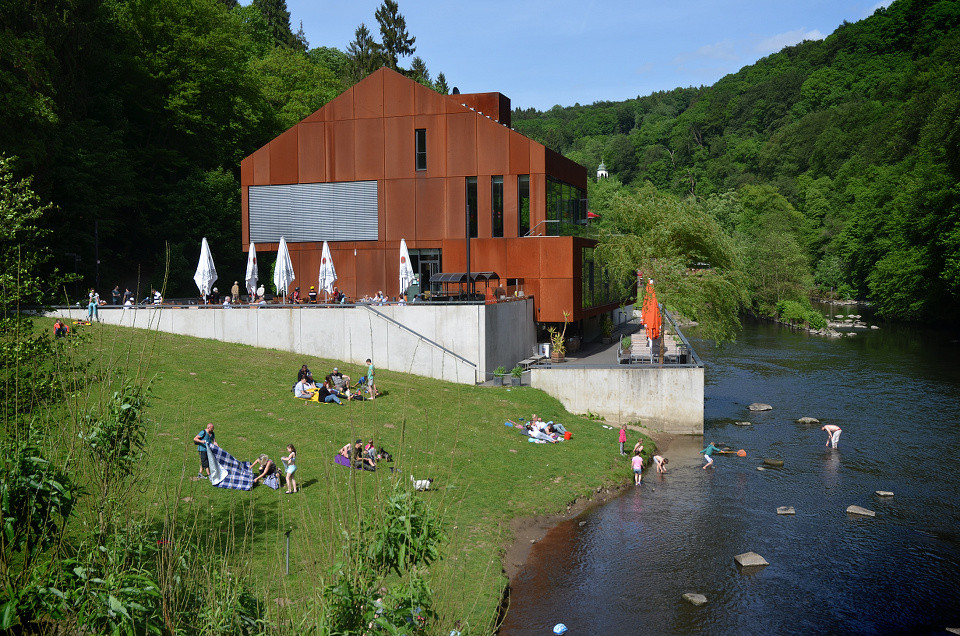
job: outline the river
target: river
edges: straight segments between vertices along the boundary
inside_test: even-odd
[[[946,627],[960,627],[960,345],[957,334],[889,325],[842,340],[811,336],[768,324],[747,324],[737,342],[720,349],[691,336],[706,366],[705,437],[676,438],[664,451],[670,462],[665,476],[646,470],[641,485],[572,521],[563,522],[535,545],[524,568],[511,584],[511,602],[500,635],[550,634],[555,623],[565,623],[569,635],[665,634],[944,633]],[[747,451],[747,458],[720,456],[707,471],[698,452],[710,440]],[[825,448],[826,434],[817,426],[794,422],[805,415],[843,428],[837,450]],[[750,551],[760,554],[771,564],[756,573],[740,573],[733,556]],[[844,512],[851,503],[875,511],[877,517],[855,517]],[[709,601],[699,608],[681,599],[685,592],[703,593]],[[783,459],[784,468],[758,471],[764,457]],[[754,401],[771,404],[773,411],[752,414],[746,407]],[[794,506],[795,516],[778,516],[778,506]],[[892,499],[875,496],[876,490],[894,491]],[[624,480],[632,479],[624,460]]]

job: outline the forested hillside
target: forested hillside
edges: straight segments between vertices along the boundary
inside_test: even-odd
[[[294,33],[285,0],[256,0],[244,7],[235,0],[52,0],[48,2],[0,1],[0,154],[16,158],[15,171],[19,177],[33,176],[36,193],[56,206],[41,222],[54,231],[46,241],[54,264],[67,273],[79,272],[83,280],[66,288],[73,301],[97,281],[102,295],[118,284],[145,292],[163,283],[166,249],[169,245],[169,295],[196,294],[192,281],[201,237],[208,236],[221,272],[242,272],[244,257],[241,252],[239,160],[385,63],[444,93],[447,82],[441,73],[432,83],[424,60],[415,57],[409,70],[398,65],[416,49],[395,1],[385,0],[372,19],[379,35],[360,25],[347,52],[324,46],[310,48],[302,32]]]
[[[709,87],[676,89],[618,103],[604,102],[541,112],[514,110],[513,121],[516,129],[594,170],[603,160],[614,177],[635,188],[648,181],[661,192],[704,199],[748,186],[764,186],[764,192],[782,195],[799,214],[796,234],[819,287],[873,300],[885,315],[901,318],[955,318],[960,308],[960,69],[960,3],[955,0],[898,0],[862,22],[843,24],[823,41],[804,42],[763,59]]]

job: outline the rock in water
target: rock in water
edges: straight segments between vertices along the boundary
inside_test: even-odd
[[[686,593],[681,597],[685,600],[696,606],[700,606],[706,603],[707,599],[704,595],[696,593]]]
[[[821,422],[817,419],[812,417],[802,417],[795,421],[800,424],[806,424],[804,425],[814,424],[818,424]]]
[[[891,491],[881,491],[879,490],[874,492],[876,495],[882,497],[893,497],[894,493]]]
[[[759,403],[753,403],[748,406],[749,411],[767,411],[772,410],[773,407],[767,404]]]
[[[734,557],[735,562],[741,567],[745,568],[752,567],[760,567],[770,565],[763,557],[756,553],[752,552],[747,552]]]
[[[795,515],[795,511],[794,507],[786,506],[782,506],[777,508],[777,515]]]
[[[849,514],[863,516],[873,517],[877,514],[875,512],[855,505],[851,505],[845,510]]]
[[[736,420],[735,425],[744,427],[753,425],[752,424],[752,423],[748,421],[737,421]]]
[[[765,471],[766,469],[766,468],[762,466],[758,466],[757,469],[759,471]]]
[[[783,467],[785,461],[781,459],[765,458],[763,461],[765,465],[773,467]]]

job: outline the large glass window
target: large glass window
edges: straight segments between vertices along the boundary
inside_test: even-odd
[[[530,185],[529,175],[518,175],[518,236],[522,237],[529,233],[530,229]]]
[[[582,287],[581,308],[586,309],[615,302],[613,289],[606,269],[595,261],[594,248],[582,248]]]
[[[504,199],[503,176],[500,175],[491,177],[491,202],[492,224],[492,237],[504,237],[504,222],[503,218],[504,212]]]
[[[426,141],[426,129],[415,129],[415,165],[417,171],[427,170]]]
[[[475,239],[478,236],[477,185],[477,177],[466,177],[466,214],[468,229],[468,236]]]
[[[574,235],[579,234],[581,228],[585,223],[586,195],[583,190],[549,177],[548,176],[547,191],[547,226],[544,231],[538,234],[555,236],[562,235]]]

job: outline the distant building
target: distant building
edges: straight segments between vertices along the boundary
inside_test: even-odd
[[[609,174],[605,165],[602,160],[598,167],[597,172],[597,179],[609,178]]]
[[[287,240],[297,277],[294,286],[316,285],[323,240],[329,241],[340,289],[351,299],[382,290],[389,296],[398,296],[399,240],[405,239],[421,289],[441,292],[438,273],[493,272],[500,277],[490,285],[534,297],[535,321],[560,322],[566,310],[575,322],[617,307],[593,260],[594,240],[572,236],[586,221],[587,169],[510,129],[510,100],[499,93],[441,95],[391,70],[381,68],[243,160],[241,164],[243,250],[253,241],[261,253],[277,248],[281,235]]]

